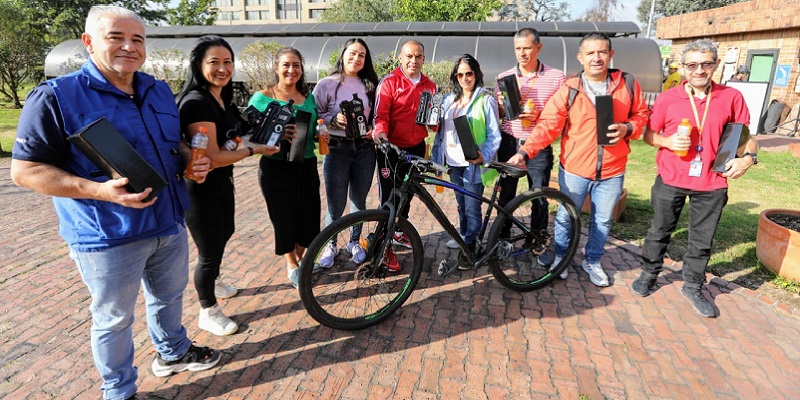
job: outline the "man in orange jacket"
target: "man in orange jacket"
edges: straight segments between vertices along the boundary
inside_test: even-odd
[[[544,108],[538,124],[518,153],[509,159],[509,163],[523,164],[529,158],[552,143],[558,136],[562,135],[559,174],[559,188],[580,208],[588,194],[591,198],[591,212],[589,226],[589,235],[584,252],[583,268],[596,286],[609,286],[609,280],[600,263],[604,250],[604,245],[610,229],[613,211],[622,190],[630,140],[637,139],[646,125],[648,110],[638,82],[619,70],[608,69],[614,53],[608,35],[594,32],[582,37],[577,58],[584,70],[572,77],[553,95]],[[598,145],[598,131],[595,108],[596,96],[610,95],[613,103],[613,123],[607,127],[609,145]],[[568,219],[565,210],[559,210],[556,219],[555,233],[556,239],[554,266],[558,264],[565,253],[568,242]],[[568,269],[561,274],[562,280],[567,277]]]

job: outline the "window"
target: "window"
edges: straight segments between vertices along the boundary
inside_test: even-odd
[[[230,7],[234,6],[234,1],[236,0],[217,0],[216,3],[218,3],[218,7]],[[213,5],[211,6],[215,6],[217,5]]]
[[[276,19],[299,19],[300,17],[301,6],[300,1],[302,0],[276,0]]]
[[[309,17],[312,19],[317,19],[321,18],[322,14],[325,10],[326,9],[311,9],[313,10],[309,10]]]
[[[240,13],[238,12],[221,12],[218,14],[219,20],[226,21],[235,21],[240,19]]]
[[[246,14],[246,19],[249,20],[266,20],[270,18],[269,11],[265,10],[260,10],[262,11],[248,11]]]
[[[268,5],[268,0],[246,0],[246,5],[249,6],[263,6]]]

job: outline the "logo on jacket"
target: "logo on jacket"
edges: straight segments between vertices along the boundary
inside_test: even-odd
[[[390,175],[390,169],[387,167],[383,167],[385,168],[381,168],[381,175],[384,179],[388,179]]]

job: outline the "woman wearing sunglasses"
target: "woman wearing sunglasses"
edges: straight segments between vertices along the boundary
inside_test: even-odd
[[[478,195],[482,195],[485,185],[491,184],[496,174],[493,170],[483,169],[482,165],[494,158],[501,141],[499,125],[498,105],[490,90],[483,87],[483,75],[478,62],[472,55],[464,54],[456,61],[450,77],[451,86],[454,90],[443,101],[441,122],[434,140],[433,159],[450,167],[450,181]],[[467,245],[474,246],[481,227],[481,202],[456,193],[457,206],[459,217],[460,233]],[[478,150],[476,159],[466,159],[455,126],[454,119],[461,116],[466,116],[472,136]],[[455,240],[450,240],[447,245],[451,249],[459,248]]]

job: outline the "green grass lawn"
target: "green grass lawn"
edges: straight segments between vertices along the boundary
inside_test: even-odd
[[[10,153],[16,133],[17,125],[21,109],[13,109],[2,107],[0,105],[0,146],[5,153]]]

